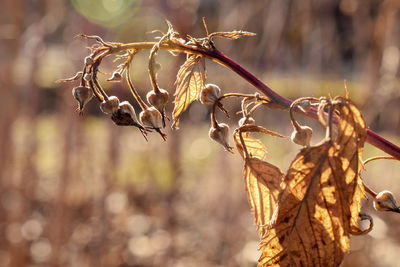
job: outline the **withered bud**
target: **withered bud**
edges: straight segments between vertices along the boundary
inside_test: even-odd
[[[310,141],[313,133],[313,131],[310,127],[306,126],[300,126],[299,129],[297,129],[295,128],[293,132],[292,131],[291,139],[293,143],[306,147],[310,145]]]
[[[155,107],[155,108],[161,112],[163,111],[168,102],[169,96],[169,95],[168,91],[165,90],[160,88],[158,92],[157,92],[153,90],[149,91],[146,96],[148,103]]]
[[[386,190],[379,192],[375,198],[373,204],[374,208],[378,211],[389,211],[396,212],[400,213],[400,207],[397,206],[397,203],[394,197],[393,193],[387,190]]]
[[[92,74],[88,73],[85,73],[84,78],[85,81],[90,81],[92,78]]]
[[[223,146],[227,151],[232,152],[232,148],[233,149],[229,144],[228,141],[229,127],[227,124],[223,123],[218,123],[217,127],[211,127],[209,133],[209,137],[213,140],[217,142]]]
[[[245,125],[254,125],[255,123],[255,122],[254,118],[250,117],[243,117],[239,120],[238,124],[240,128],[241,126]]]
[[[120,72],[116,71],[113,72],[111,77],[107,79],[107,81],[114,82],[118,82],[122,80],[122,76]]]
[[[92,57],[88,56],[86,58],[85,56],[84,63],[86,65],[90,65],[94,64],[94,61]]]
[[[161,114],[155,107],[151,106],[141,112],[139,116],[140,120],[143,125],[151,128],[158,129],[162,128],[163,125],[162,120],[162,116]]]
[[[111,114],[117,111],[119,107],[120,103],[119,99],[115,96],[110,96],[109,98],[104,100],[100,105],[100,108],[103,113],[107,114]]]
[[[212,84],[206,84],[204,88],[201,90],[200,95],[200,102],[203,104],[209,105],[213,105],[221,95],[221,90],[218,85]]]
[[[120,112],[127,114],[129,114],[134,121],[137,121],[137,119],[135,111],[133,106],[127,101],[124,101],[119,104],[119,108]]]
[[[90,101],[93,96],[93,93],[89,87],[81,86],[77,86],[72,89],[72,94],[74,98],[78,101],[78,110],[81,114],[83,110],[85,105]]]

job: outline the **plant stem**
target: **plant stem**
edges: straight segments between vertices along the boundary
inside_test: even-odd
[[[211,60],[232,70],[252,85],[262,93],[272,100],[268,107],[276,109],[281,109],[288,110],[293,101],[278,94],[254,75],[245,69],[240,65],[216,49],[213,50],[201,48],[176,42],[169,41],[171,42],[166,42],[160,45],[160,49],[178,52],[182,52],[201,55]],[[367,142],[394,157],[400,159],[400,147],[380,136],[370,129],[367,129]],[[110,54],[132,49],[142,50],[143,49],[150,49],[154,46],[155,42],[137,42],[139,43],[117,44],[115,48],[110,49]],[[312,109],[306,113],[301,112],[301,113],[313,118],[318,118],[315,110]]]

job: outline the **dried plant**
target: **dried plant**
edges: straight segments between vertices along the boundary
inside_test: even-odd
[[[236,39],[255,34],[243,31],[219,32],[209,33],[205,22],[206,36],[202,38],[187,37],[183,39],[168,21],[168,31],[160,35],[157,42],[141,42],[127,43],[105,42],[99,36],[79,35],[83,38],[94,40],[90,55],[85,58],[83,69],[73,77],[59,82],[80,80],[80,85],[72,90],[77,101],[80,114],[93,96],[97,99],[103,112],[109,115],[116,125],[137,127],[146,139],[149,133],[155,131],[166,141],[164,130],[168,117],[165,109],[170,94],[159,86],[156,75],[162,66],[155,60],[159,50],[167,50],[173,53],[186,53],[186,60],[178,70],[171,128],[178,129],[180,118],[192,102],[198,99],[205,105],[211,105],[211,127],[209,133],[211,139],[221,144],[227,152],[234,152],[229,140],[229,125],[217,121],[216,114],[219,109],[229,118],[229,114],[222,104],[226,98],[233,98],[241,101],[242,113],[238,128],[234,132],[234,142],[244,161],[244,177],[248,200],[255,217],[258,232],[261,240],[259,266],[339,266],[349,248],[349,235],[367,234],[374,227],[372,218],[360,210],[367,193],[373,198],[375,210],[396,212],[400,210],[392,193],[386,190],[377,194],[363,183],[360,173],[363,168],[362,151],[366,141],[392,156],[379,158],[400,159],[400,148],[368,129],[360,111],[348,97],[321,98],[305,97],[292,102],[276,93],[253,75],[219,51],[212,40],[217,37]],[[294,130],[291,138],[292,142],[303,147],[293,160],[285,174],[277,167],[268,162],[266,146],[253,135],[259,133],[281,138],[285,137],[256,124],[252,116],[259,108],[274,108],[288,110]],[[205,58],[233,70],[263,94],[222,93],[218,85],[206,84]],[[107,81],[119,83],[124,75],[129,89],[141,109],[138,119],[131,103],[106,94],[98,80],[99,67],[103,59],[115,55],[115,61],[121,62]],[[148,69],[152,87],[147,96],[147,103],[141,98],[132,81],[130,67],[135,56],[144,50],[150,50]],[[294,117],[295,112],[318,120],[326,130],[326,137],[318,145],[310,145],[313,130],[309,127],[300,125]],[[360,229],[359,220],[369,220],[369,228]]]

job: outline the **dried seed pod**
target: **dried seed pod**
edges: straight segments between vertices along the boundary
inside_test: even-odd
[[[206,84],[204,88],[201,90],[200,95],[200,101],[202,104],[211,105],[212,105],[217,101],[221,94],[221,90],[218,85],[212,84]]]
[[[83,77],[85,81],[90,81],[92,78],[92,74],[88,73],[85,73],[84,77]]]
[[[233,148],[229,145],[228,141],[229,127],[227,124],[223,123],[219,123],[218,122],[217,127],[211,127],[209,133],[209,137],[213,140],[221,144],[227,151],[231,152]]]
[[[393,193],[387,190],[386,190],[379,192],[375,198],[373,204],[374,208],[379,211],[386,211],[399,212],[400,214],[400,207],[397,206],[397,203],[394,197]]]
[[[111,114],[117,111],[119,107],[120,103],[119,99],[115,96],[110,96],[109,98],[104,100],[100,105],[100,109],[101,109],[103,113],[107,114]]]
[[[93,58],[89,56],[87,56],[86,58],[85,56],[84,63],[86,65],[92,65],[94,62]]]
[[[159,91],[156,91],[152,90],[148,92],[146,96],[148,103],[155,107],[158,111],[163,112],[164,109],[168,102],[169,96],[169,95],[168,91],[165,90],[160,88]]]
[[[118,82],[122,80],[122,76],[120,72],[119,71],[115,71],[113,72],[111,77],[107,79],[107,81],[114,82]]]
[[[313,131],[310,127],[306,126],[300,126],[300,124],[298,128],[295,127],[294,131],[292,132],[291,139],[293,143],[303,146],[309,146]]]
[[[255,125],[255,121],[254,118],[250,117],[244,117],[240,119],[238,123],[239,127],[243,126],[244,125]]]
[[[84,107],[90,100],[93,96],[93,92],[92,91],[89,87],[81,86],[77,86],[72,89],[72,94],[74,98],[78,101],[78,110],[80,114],[82,114]]]
[[[119,104],[119,110],[123,113],[129,114],[134,121],[137,121],[137,119],[135,111],[133,106],[127,101],[124,101]]]
[[[162,116],[161,114],[155,107],[151,106],[141,112],[139,116],[140,118],[141,123],[145,126],[156,129],[158,129],[162,128],[163,125],[162,120]]]

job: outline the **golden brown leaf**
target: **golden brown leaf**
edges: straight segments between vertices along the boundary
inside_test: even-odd
[[[281,191],[281,185],[284,175],[279,168],[267,162],[254,157],[245,159],[244,174],[247,197],[252,211],[255,217],[255,221],[260,237],[264,236],[269,228],[271,219],[276,207],[278,196]]]
[[[248,125],[240,127],[240,129],[245,132],[242,136],[243,145],[241,141],[239,131],[235,132],[234,138],[239,152],[245,160],[245,165],[243,170],[248,201],[251,209],[255,217],[255,221],[260,237],[264,236],[267,230],[273,213],[276,207],[277,198],[281,190],[281,181],[283,180],[284,174],[275,166],[265,161],[267,153],[265,146],[261,141],[250,136],[245,131],[262,132],[278,136],[280,135],[258,126]],[[247,159],[243,148],[244,143],[249,156]],[[264,131],[259,131],[258,127],[264,129]]]
[[[341,97],[337,97],[336,100],[341,101],[337,108],[340,115],[340,120],[338,126],[338,135],[336,139],[336,143],[338,147],[338,156],[341,160],[341,168],[343,171],[346,178],[346,187],[349,192],[349,197],[348,201],[350,205],[351,223],[352,231],[353,235],[357,233],[359,228],[358,223],[359,215],[361,207],[361,200],[365,198],[365,192],[363,184],[359,175],[359,171],[362,167],[361,153],[367,136],[365,122],[361,113],[356,106],[347,99]]]
[[[346,206],[345,200],[347,195],[343,176],[337,175],[334,170],[338,167],[338,161],[333,156],[335,149],[333,143],[326,142],[318,146],[303,149],[296,157],[292,163],[284,180],[285,188],[279,196],[278,209],[270,231],[263,239],[260,245],[262,253],[259,262],[261,266],[338,266],[342,260],[344,252],[348,250],[349,220],[342,208]]]
[[[187,58],[185,62],[180,68],[178,72],[177,77],[175,84],[176,85],[175,98],[175,104],[173,112],[173,128],[178,128],[179,124],[179,118],[183,112],[187,109],[190,104],[199,97],[200,92],[204,85],[206,77],[204,59],[198,56],[192,55]]]
[[[334,106],[340,115],[340,121],[338,127],[338,135],[335,141],[327,140],[319,145],[302,149],[293,161],[283,182],[285,186],[278,198],[278,206],[271,223],[271,228],[261,241],[260,248],[262,252],[259,262],[259,266],[339,266],[345,253],[349,248],[349,234],[354,233],[362,233],[357,224],[360,210],[361,200],[364,196],[364,191],[358,172],[360,165],[359,157],[365,141],[365,123],[358,109],[348,100],[336,97]]]

